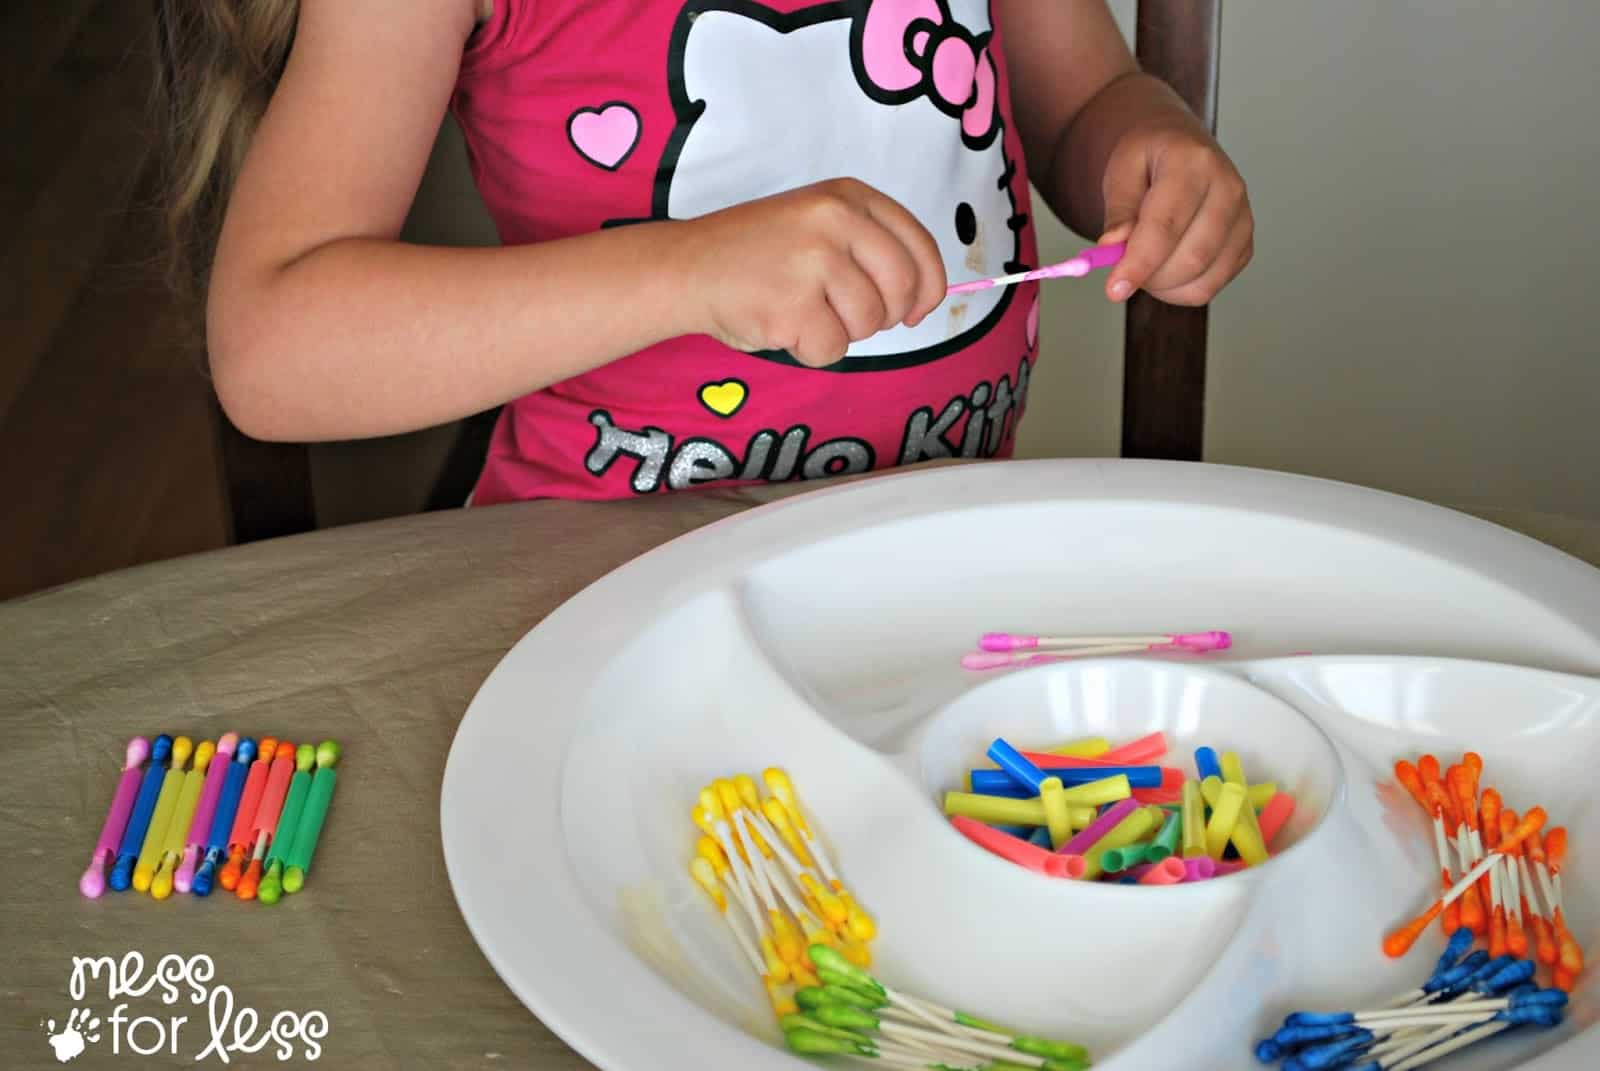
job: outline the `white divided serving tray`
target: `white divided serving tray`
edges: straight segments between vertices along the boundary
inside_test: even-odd
[[[1600,855],[1588,849],[1600,819],[1600,642],[1600,571],[1494,525],[1407,499],[1320,480],[1215,466],[1126,461],[1047,461],[965,466],[879,477],[751,511],[678,539],[603,578],[531,631],[490,675],[462,720],[447,765],[440,812],[448,874],[469,929],[507,985],[549,1026],[604,1071],[806,1067],[784,1050],[759,985],[686,871],[696,834],[688,813],[710,779],[783,765],[824,832],[854,894],[879,920],[873,971],[889,983],[1015,1026],[1088,1044],[1099,1068],[1254,1066],[1250,1046],[1290,1009],[1369,1007],[1425,978],[1442,943],[1436,928],[1401,962],[1381,956],[1381,934],[1426,905],[1437,888],[1431,838],[1420,813],[1390,782],[1392,761],[1430,750],[1448,762],[1470,747],[1485,757],[1486,776],[1518,810],[1539,802],[1573,833],[1566,885],[1569,919],[1588,948],[1600,932]],[[1210,882],[1157,889],[1048,880],[995,859],[965,841],[941,817],[936,800],[999,734],[1024,747],[1090,734],[1126,739],[1160,728],[1176,747],[1167,764],[1188,766],[1194,745],[1238,750],[1253,776],[1276,780],[1300,799],[1287,850],[1261,869]],[[1098,633],[1230,629],[1236,647],[1222,658],[1100,660],[989,674],[964,672],[957,661],[984,630]],[[1446,1061],[1451,1069],[1600,1067],[1600,986],[1588,970],[1561,1029],[1517,1032]]]

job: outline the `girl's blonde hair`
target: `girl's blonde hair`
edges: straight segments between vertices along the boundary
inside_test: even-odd
[[[202,307],[212,259],[229,195],[252,137],[284,69],[295,33],[299,0],[159,0],[157,21],[158,73],[156,91],[158,129],[163,130],[164,214],[169,239],[167,262],[169,280],[197,315]]]

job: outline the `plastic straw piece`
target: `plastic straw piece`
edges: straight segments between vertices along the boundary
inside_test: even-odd
[[[1260,814],[1259,819],[1260,833],[1265,844],[1271,846],[1279,833],[1294,812],[1295,802],[1292,796],[1281,791],[1274,794]]]
[[[1239,821],[1245,801],[1245,789],[1237,784],[1228,783],[1223,785],[1206,828],[1206,840],[1207,854],[1214,860],[1220,861],[1224,851]]]

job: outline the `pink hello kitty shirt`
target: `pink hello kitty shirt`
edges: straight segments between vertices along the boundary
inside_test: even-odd
[[[493,15],[470,40],[451,107],[463,128],[478,186],[505,244],[540,242],[645,220],[685,219],[828,178],[855,177],[904,204],[938,240],[951,283],[1037,266],[1026,172],[1011,115],[1006,66],[985,0],[497,0]],[[915,329],[900,326],[854,344],[840,362],[826,369],[803,368],[785,352],[741,353],[700,335],[670,340],[510,403],[501,413],[474,497],[475,505],[541,497],[614,498],[719,483],[810,479],[946,457],[1010,456],[1037,347],[1037,287],[1031,284],[951,298]]]

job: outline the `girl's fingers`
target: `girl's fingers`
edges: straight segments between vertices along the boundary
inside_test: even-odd
[[[1253,219],[1245,213],[1236,224],[1222,251],[1207,270],[1198,278],[1170,290],[1151,290],[1151,295],[1168,304],[1187,306],[1199,306],[1207,304],[1235,277],[1247,266],[1253,255]]]
[[[835,363],[845,355],[850,340],[846,329],[827,301],[819,301],[801,321],[801,331],[790,351],[797,360],[809,367],[822,367]]]
[[[1152,273],[1143,285],[1150,292],[1175,290],[1205,276],[1225,251],[1234,234],[1237,223],[1248,207],[1238,192],[1219,183],[1212,183],[1198,211],[1167,260]]]
[[[908,314],[902,319],[913,326],[944,301],[948,284],[945,267],[937,242],[930,233],[912,214],[896,201],[875,191],[864,203],[869,215],[899,240],[911,259],[916,273],[914,294]]]
[[[919,297],[919,270],[911,252],[894,233],[883,227],[867,225],[850,240],[850,253],[856,263],[869,277],[884,306],[884,315],[876,329],[884,330],[904,322],[913,310]]]
[[[852,258],[845,256],[839,258],[822,281],[826,301],[847,334],[849,341],[859,341],[882,331],[887,314],[885,302],[871,276]]]
[[[1152,186],[1140,206],[1138,216],[1127,239],[1127,249],[1122,259],[1112,270],[1106,284],[1107,296],[1114,301],[1122,301],[1147,284],[1149,280],[1169,259],[1198,213],[1205,198],[1206,183],[1191,172],[1176,174]]]

